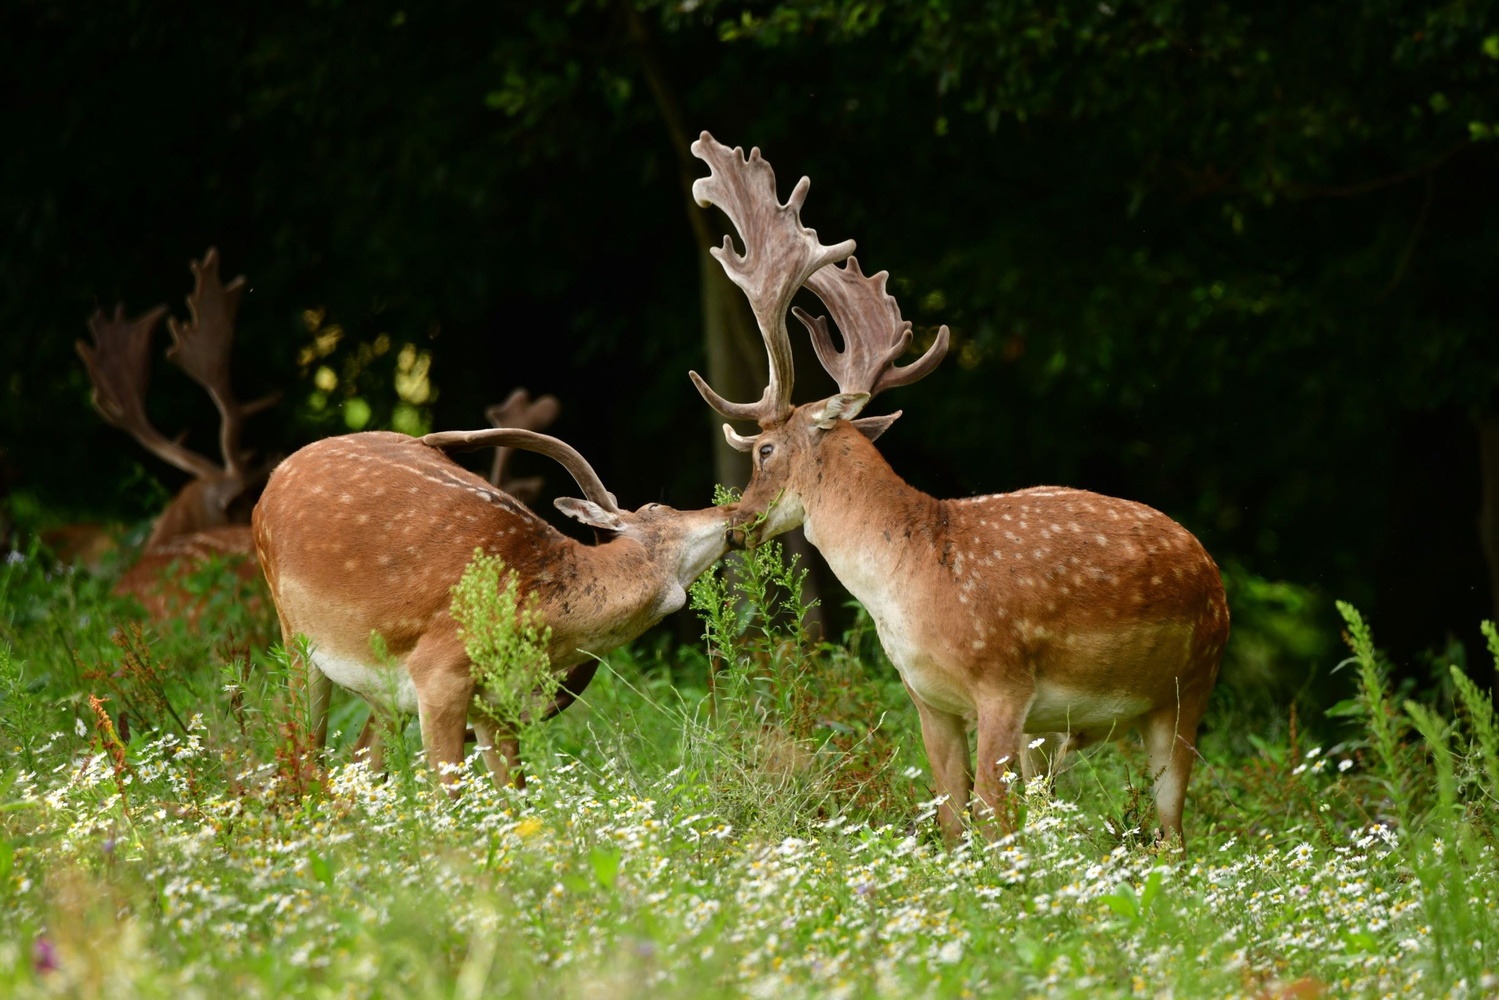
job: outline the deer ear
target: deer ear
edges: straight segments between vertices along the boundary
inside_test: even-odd
[[[614,532],[622,532],[626,525],[619,515],[609,511],[590,501],[572,498],[560,497],[554,500],[555,507],[566,515],[596,529]]]
[[[896,411],[891,414],[873,417],[865,417],[850,421],[854,427],[867,437],[870,441],[874,441],[882,434],[902,415],[903,411]]]
[[[854,393],[840,393],[830,397],[817,406],[811,414],[811,420],[819,429],[826,430],[831,429],[837,420],[852,420],[870,400],[871,395],[865,391]]]

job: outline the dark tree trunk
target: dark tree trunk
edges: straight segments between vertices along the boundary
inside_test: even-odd
[[[690,190],[701,166],[689,153],[695,135],[686,128],[680,105],[655,54],[647,28],[630,0],[622,0],[616,5],[624,21],[678,162],[679,183],[691,232],[698,251],[703,326],[707,361],[706,380],[726,399],[747,401],[759,398],[768,377],[768,359],[742,291],[730,281],[708,248],[721,244],[721,236],[715,236],[706,210],[697,205]],[[797,556],[809,570],[803,590],[802,602],[812,608],[805,621],[809,633],[814,639],[824,638],[825,622],[819,599],[816,564],[802,530],[798,528],[782,537],[787,551]],[[709,411],[714,447],[714,473],[717,483],[741,488],[746,482],[748,463],[742,455],[730,447],[720,431],[722,419]],[[739,426],[741,433],[756,430],[751,425]]]

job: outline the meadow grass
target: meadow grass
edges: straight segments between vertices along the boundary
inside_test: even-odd
[[[268,608],[220,602],[201,631],[141,628],[103,579],[55,569],[36,551],[0,564],[0,995],[112,997],[997,996],[1493,996],[1499,989],[1499,880],[1495,871],[1499,743],[1488,695],[1457,669],[1426,697],[1392,689],[1367,627],[1351,608],[1343,608],[1352,655],[1336,676],[1346,695],[1330,715],[1267,708],[1225,680],[1204,731],[1186,817],[1191,852],[1185,859],[1156,847],[1144,754],[1128,739],[1070,759],[1052,780],[1017,789],[1024,829],[1001,840],[942,841],[914,710],[863,618],[839,643],[818,643],[801,630],[796,573],[767,546],[730,580],[715,574],[693,590],[706,635],[701,646],[637,645],[609,656],[580,704],[523,734],[527,789],[497,791],[472,753],[455,800],[436,792],[422,768],[414,727],[387,752],[388,775],[374,774],[347,749],[364,718],[359,702],[337,702],[335,747],[324,766],[308,748],[303,710],[288,699],[286,655],[273,646]]]

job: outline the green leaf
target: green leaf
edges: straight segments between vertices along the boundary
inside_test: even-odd
[[[621,853],[617,849],[595,846],[590,851],[590,861],[599,884],[605,888],[612,891],[615,886],[621,863]]]
[[[329,887],[333,885],[334,872],[330,863],[321,855],[315,851],[309,853],[309,869],[313,877],[318,881]]]
[[[8,839],[0,838],[0,891],[6,886],[14,864],[14,846]]]

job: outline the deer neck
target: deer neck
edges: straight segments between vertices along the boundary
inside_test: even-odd
[[[842,424],[829,431],[818,452],[815,466],[801,497],[805,512],[804,530],[809,541],[818,549],[843,585],[868,608],[886,603],[885,597],[900,593],[914,575],[930,565],[943,544],[943,520],[941,502],[904,482],[870,441],[850,425]]]
[[[633,639],[685,602],[685,593],[676,578],[675,567],[659,564],[639,541],[622,537],[592,546],[569,539],[559,559],[535,578],[531,592],[536,593],[543,618],[553,625],[552,652],[553,665],[564,666],[585,658],[580,651],[601,654]]]

